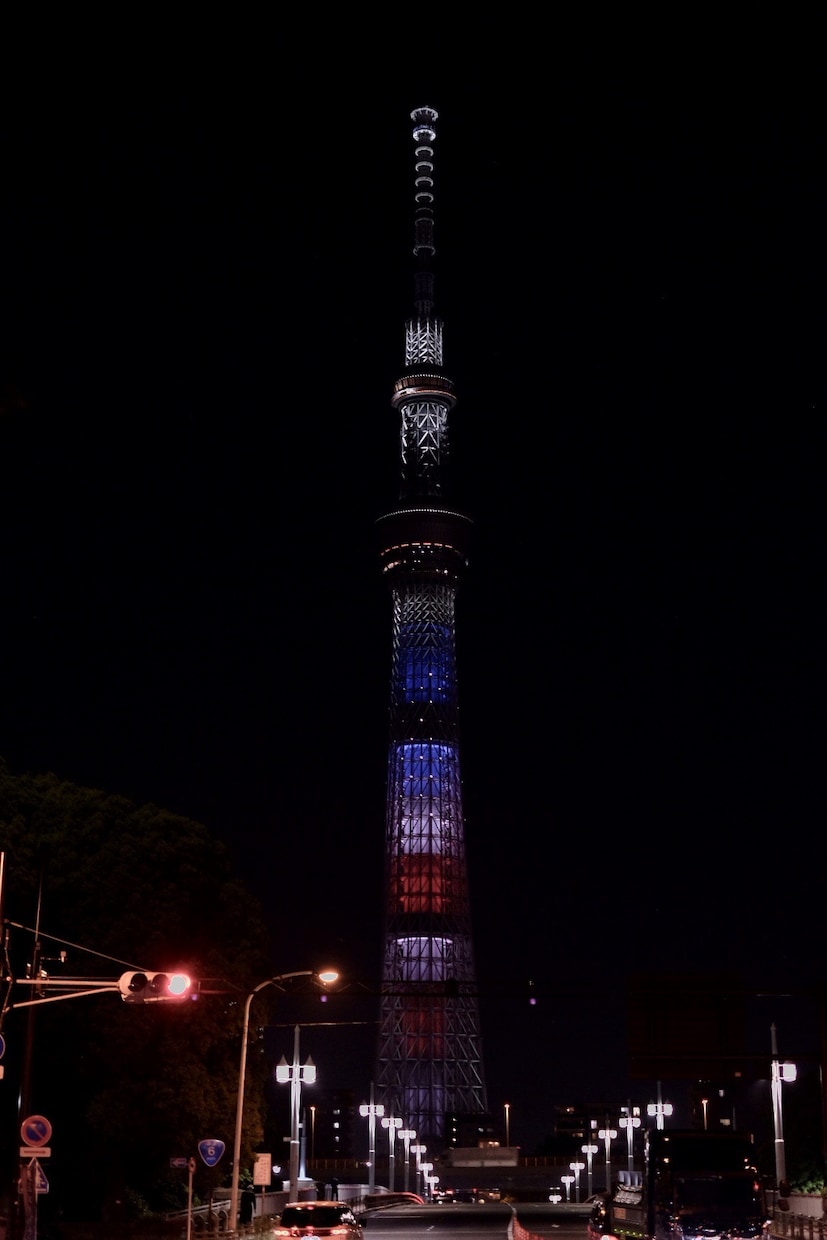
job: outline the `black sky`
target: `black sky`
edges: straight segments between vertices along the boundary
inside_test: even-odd
[[[824,422],[825,130],[809,83],[681,82],[574,71],[503,92],[493,69],[435,73],[427,84],[404,69],[369,83],[343,67],[306,82],[274,73],[264,53],[229,60],[220,76],[161,56],[147,74],[116,56],[82,74],[29,69],[28,89],[6,90],[0,134],[3,143],[0,470],[0,752],[14,772],[45,771],[197,817],[230,843],[251,886],[269,909],[284,970],[330,954],[366,978],[379,973],[390,608],[373,553],[372,521],[397,500],[397,427],[389,396],[400,371],[413,290],[413,163],[408,112],[424,102],[440,110],[436,156],[437,305],[445,323],[446,366],[460,397],[452,422],[456,497],[476,521],[476,546],[458,612],[465,813],[491,1106],[513,1097],[515,1140],[543,1135],[542,1110],[571,1093],[624,1095],[625,1051],[616,988],[626,969],[734,968],[766,990],[823,979]],[[528,1009],[529,980],[544,998]]]

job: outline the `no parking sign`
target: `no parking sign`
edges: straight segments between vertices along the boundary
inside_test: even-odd
[[[48,1119],[40,1115],[33,1115],[28,1117],[22,1122],[20,1130],[21,1139],[28,1147],[42,1147],[46,1145],[52,1134],[52,1125]]]

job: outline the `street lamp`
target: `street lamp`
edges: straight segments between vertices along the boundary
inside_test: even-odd
[[[316,1105],[311,1105],[309,1109],[311,1114],[311,1164],[315,1166],[315,1131],[316,1109]]]
[[[661,1082],[657,1081],[657,1103],[648,1103],[647,1110],[648,1116],[656,1116],[656,1127],[660,1130],[664,1130],[664,1117],[672,1116],[673,1108],[672,1104],[662,1102],[661,1091]]]
[[[404,1129],[399,1132],[399,1138],[404,1142],[404,1157],[405,1161],[404,1170],[404,1191],[409,1192],[409,1162],[411,1142],[415,1140],[417,1135],[415,1130],[409,1129]]]
[[[561,1178],[561,1182],[565,1185],[566,1195],[566,1201],[569,1202],[571,1196],[570,1187],[576,1178],[572,1175],[563,1175]]]
[[[305,970],[279,975],[266,979],[260,983],[247,995],[244,1007],[234,1140],[230,1213],[230,1227],[234,1230],[238,1223],[239,1180],[247,1054],[251,1004],[256,994],[267,986],[273,985],[284,991],[283,982],[300,977],[314,977],[326,986],[338,980],[338,973],[331,970],[320,972]]]
[[[771,1026],[772,1073],[771,1086],[773,1114],[776,1181],[776,1186],[779,1190],[782,1182],[786,1180],[786,1173],[782,1110],[782,1082],[792,1082],[796,1080],[797,1070],[796,1065],[788,1062],[780,1063],[778,1059],[776,1035],[776,1027],[774,1022]]]
[[[393,1194],[395,1186],[395,1139],[397,1134],[397,1130],[401,1128],[403,1122],[401,1118],[390,1115],[381,1119],[382,1126],[388,1130],[389,1144],[389,1191]]]
[[[630,1103],[628,1106],[622,1109],[624,1113],[619,1120],[620,1126],[626,1129],[628,1154],[628,1171],[634,1172],[634,1156],[633,1147],[634,1129],[641,1126],[639,1107],[632,1107]]]
[[[384,1105],[373,1103],[374,1089],[373,1082],[371,1082],[371,1103],[360,1105],[360,1115],[368,1117],[369,1125],[369,1177],[368,1192],[373,1194],[375,1182],[375,1122],[377,1116],[381,1117],[384,1113]]]
[[[432,1178],[431,1173],[433,1170],[433,1163],[429,1162],[421,1162],[419,1168],[422,1175],[422,1191],[428,1200],[432,1200]]]
[[[605,1188],[606,1193],[611,1193],[611,1141],[617,1137],[617,1130],[607,1128],[598,1130],[598,1137],[605,1142],[605,1149],[606,1181]]]
[[[299,1061],[299,1049],[300,1027],[297,1023],[294,1029],[294,1041],[293,1062],[290,1066],[283,1055],[276,1067],[276,1079],[278,1083],[291,1083],[291,1126],[289,1171],[290,1189],[293,1200],[297,1200],[297,1193],[300,1176],[304,1168],[300,1168],[300,1091],[301,1083],[312,1084],[316,1079],[316,1067],[310,1055],[303,1066]]]
[[[584,1162],[574,1161],[569,1164],[571,1170],[574,1171],[575,1179],[576,1203],[580,1203],[580,1173],[585,1167]]]
[[[420,1189],[420,1185],[419,1176],[422,1156],[427,1152],[427,1146],[420,1144],[410,1146],[411,1152],[415,1158],[415,1192],[419,1193]]]
[[[504,1103],[505,1125],[505,1146],[510,1148],[510,1103]]]
[[[599,1148],[596,1144],[589,1143],[582,1146],[581,1149],[587,1158],[587,1185],[588,1187],[587,1196],[591,1197],[593,1192],[592,1181],[593,1155],[597,1153]]]

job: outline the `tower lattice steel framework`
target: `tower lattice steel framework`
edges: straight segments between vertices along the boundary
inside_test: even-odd
[[[378,520],[381,565],[392,596],[393,640],[387,792],[384,955],[376,1080],[384,1105],[403,1120],[435,1154],[449,1144],[445,1117],[480,1116],[487,1110],[471,926],[461,787],[454,605],[459,581],[466,566],[471,523],[468,517],[446,505],[442,497],[449,413],[456,404],[453,385],[443,372],[443,323],[434,315],[433,171],[436,111],[425,106],[411,112],[415,150],[415,314],[406,324],[405,374],[395,385],[391,404],[400,416],[401,489],[399,506]]]

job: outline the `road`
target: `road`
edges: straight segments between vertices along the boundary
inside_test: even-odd
[[[482,1205],[453,1205],[401,1206],[370,1212],[363,1221],[366,1240],[400,1240],[404,1237],[422,1234],[431,1237],[448,1236],[465,1240],[531,1240],[535,1237],[554,1237],[558,1240],[585,1240],[588,1205],[537,1203],[489,1203]]]

